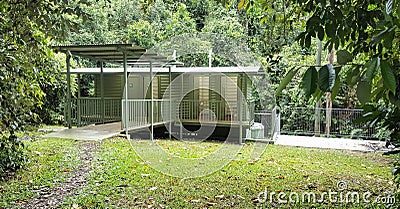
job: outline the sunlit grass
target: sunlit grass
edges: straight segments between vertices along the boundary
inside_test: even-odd
[[[380,153],[368,153],[322,149],[311,149],[269,145],[263,154],[257,159],[249,160],[252,144],[247,143],[227,165],[207,176],[196,178],[178,178],[167,175],[152,168],[153,164],[139,157],[129,141],[121,138],[114,138],[99,142],[100,148],[93,153],[92,170],[87,176],[88,183],[75,191],[76,195],[67,197],[60,207],[71,208],[73,204],[83,208],[141,208],[156,207],[179,208],[201,208],[205,207],[222,208],[244,208],[265,207],[286,208],[290,206],[278,203],[276,199],[271,202],[258,203],[256,199],[262,191],[273,192],[295,193],[312,192],[319,194],[329,191],[338,191],[337,183],[341,181],[346,182],[348,187],[346,191],[363,193],[369,191],[374,197],[393,193],[394,186],[391,181],[391,159],[383,157]],[[0,207],[18,205],[36,196],[35,190],[45,187],[53,190],[69,173],[59,172],[63,169],[71,169],[80,163],[77,157],[79,141],[60,139],[51,139],[39,138],[32,141],[25,142],[28,146],[31,160],[26,169],[19,172],[16,177],[0,183]],[[186,142],[166,140],[160,140],[155,143],[174,158],[190,159],[202,159],[210,155],[225,145],[219,142]],[[379,205],[351,204],[343,204],[326,202],[320,203],[298,203],[290,207],[309,207],[313,205],[318,208],[323,207],[350,208],[379,207]],[[148,146],[151,141],[137,141],[136,146]],[[167,169],[171,164],[162,162],[163,169]],[[237,149],[238,145],[229,144],[227,148]],[[156,156],[159,153],[148,153]]]
[[[67,209],[74,203],[83,207],[98,208],[143,208],[160,206],[174,208],[197,208],[213,206],[215,208],[233,207],[238,208],[261,207],[289,207],[286,205],[278,204],[276,200],[264,203],[254,203],[259,193],[266,190],[272,192],[312,192],[320,193],[332,190],[337,190],[337,182],[342,181],[347,183],[349,191],[363,192],[368,191],[375,195],[379,195],[392,192],[393,186],[391,182],[392,177],[390,173],[391,167],[390,160],[382,157],[381,154],[320,149],[307,149],[272,145],[268,146],[266,152],[255,162],[248,159],[251,146],[246,145],[237,157],[226,166],[212,174],[204,177],[191,179],[171,177],[155,170],[148,164],[140,159],[130,145],[129,141],[123,139],[116,138],[105,140],[93,163],[94,172],[91,174],[89,184],[80,190],[80,196],[70,197],[64,205]],[[195,158],[208,153],[207,149],[213,150],[218,148],[221,144],[205,142],[189,146],[187,142],[171,141],[158,141],[157,143],[165,150],[180,156]],[[352,204],[342,204],[326,202],[313,204],[320,207],[362,208],[366,205]],[[297,206],[310,207],[312,204],[301,204]]]

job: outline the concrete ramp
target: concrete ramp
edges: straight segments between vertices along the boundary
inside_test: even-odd
[[[91,125],[77,128],[67,129],[50,133],[45,135],[43,135],[43,137],[50,138],[66,138],[78,140],[101,140],[117,136],[121,133],[121,123],[119,122],[114,122],[116,123],[111,123],[96,125]]]

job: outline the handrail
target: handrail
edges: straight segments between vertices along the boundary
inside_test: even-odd
[[[81,100],[100,100],[103,98],[99,97],[78,97],[80,98],[76,98],[74,99]],[[119,100],[122,98],[118,97],[104,97],[105,100]]]

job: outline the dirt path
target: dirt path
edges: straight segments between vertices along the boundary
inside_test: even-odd
[[[47,188],[43,188],[38,191],[39,196],[30,200],[22,208],[55,208],[61,205],[66,197],[69,196],[74,195],[74,192],[85,185],[87,181],[87,177],[91,169],[91,163],[93,159],[93,154],[101,143],[97,142],[89,141],[87,142],[83,142],[79,144],[79,150],[78,156],[81,163],[70,172],[68,177],[64,180],[66,181],[61,183],[55,188],[50,190]]]

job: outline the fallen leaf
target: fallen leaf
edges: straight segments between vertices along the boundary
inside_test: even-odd
[[[261,159],[259,158],[255,158],[254,160],[250,160],[248,163],[251,165],[255,164],[257,162]]]
[[[60,172],[70,172],[70,170],[68,169],[64,169],[60,170]]]
[[[217,195],[216,194],[215,199],[223,199],[224,197],[224,195]]]
[[[252,203],[255,204],[261,203],[260,202],[259,198],[254,198],[253,200],[252,198]]]
[[[244,200],[245,198],[243,196],[237,195],[236,194],[235,198]]]
[[[199,203],[200,201],[200,199],[193,199],[189,201],[192,203]]]
[[[258,177],[268,177],[268,175],[264,173],[262,173],[258,175],[260,176]]]
[[[158,189],[158,187],[156,186],[154,187],[152,187],[148,190],[153,191],[154,191]]]
[[[33,151],[36,155],[40,156],[44,156],[43,155],[42,153],[37,151]]]
[[[77,204],[73,204],[72,207],[72,209],[80,209],[79,205]]]
[[[279,179],[284,179],[285,177],[281,175],[280,174]]]
[[[206,203],[208,206],[213,206],[217,204],[217,202],[211,201],[210,201]]]

